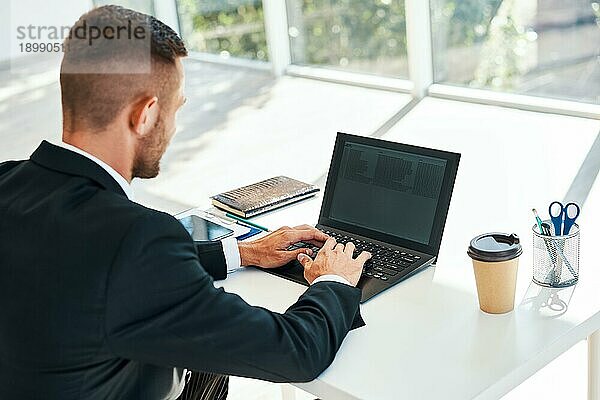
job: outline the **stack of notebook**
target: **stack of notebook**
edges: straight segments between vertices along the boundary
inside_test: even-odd
[[[318,187],[284,176],[279,176],[223,193],[217,195],[212,197],[212,204],[216,207],[244,218],[248,218],[265,212],[279,208],[291,203],[313,196],[319,191]]]

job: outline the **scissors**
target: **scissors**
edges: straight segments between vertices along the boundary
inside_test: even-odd
[[[580,208],[577,204],[572,202],[568,203],[564,206],[561,202],[555,201],[550,204],[549,209],[550,218],[554,226],[555,230],[555,236],[565,235],[569,233],[571,228],[578,217],[580,213]],[[570,217],[569,213],[569,209],[575,210],[575,215]],[[553,209],[557,211],[559,212],[553,212]]]

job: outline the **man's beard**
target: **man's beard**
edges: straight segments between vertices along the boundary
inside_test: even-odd
[[[158,119],[151,132],[142,139],[137,149],[134,161],[132,173],[133,178],[138,178],[147,179],[156,177],[160,171],[160,161],[168,145],[168,141],[162,117]]]

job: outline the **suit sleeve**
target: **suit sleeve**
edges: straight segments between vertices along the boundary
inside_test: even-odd
[[[227,266],[222,243],[221,241],[205,241],[203,242],[195,242],[194,244],[200,263],[208,274],[215,280],[224,280],[227,276]]]
[[[263,308],[250,306],[238,296],[215,288],[212,280],[200,263],[193,244],[183,228],[169,215],[157,213],[141,219],[130,230],[122,244],[122,248],[111,269],[107,285],[105,327],[106,341],[112,352],[121,357],[157,365],[187,368],[210,372],[255,378],[277,382],[303,382],[313,380],[332,362],[358,311],[360,296],[360,289],[334,282],[321,282],[312,286],[283,314],[272,312]]]

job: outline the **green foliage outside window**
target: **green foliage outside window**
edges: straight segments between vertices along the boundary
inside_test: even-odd
[[[343,57],[373,59],[379,57],[406,55],[405,0],[288,0],[292,42],[295,36],[303,34],[306,47],[303,51],[306,62],[318,64],[331,63]],[[201,51],[219,53],[224,50],[235,56],[256,58],[259,51],[266,53],[262,0],[177,0],[182,25],[187,27],[186,35],[196,36],[193,44]],[[448,19],[448,44],[469,44],[483,40],[489,29],[490,22],[503,0],[432,0],[432,13],[439,9],[442,17]]]
[[[421,0],[430,2],[434,73],[435,81],[481,88],[581,99],[598,103],[597,81],[594,77],[598,56],[596,41],[600,34],[592,28],[600,25],[600,0]],[[324,66],[373,74],[408,77],[405,0],[278,0],[286,2],[292,63]],[[177,0],[182,33],[192,50],[260,60],[268,60],[262,0]],[[588,83],[586,90],[580,82],[582,75]],[[582,41],[572,40],[581,33]]]
[[[289,31],[293,61],[302,64],[323,65],[361,70],[367,72],[407,76],[405,9],[405,0],[287,0]],[[262,0],[176,0],[183,36],[193,50],[251,59],[268,60],[268,55],[264,24]],[[441,17],[449,45],[465,45],[484,40],[489,31],[490,22],[503,0],[432,0],[432,14]]]
[[[94,0],[93,2],[94,6],[98,7],[106,5],[117,5],[150,15],[154,15],[155,11],[154,4],[153,0]]]
[[[230,56],[262,60],[267,60],[268,56],[264,24],[262,0],[177,0],[177,4],[182,32],[185,39],[194,51],[213,53]]]
[[[350,62],[356,63],[362,60],[388,60],[400,57],[406,57],[406,42],[405,9],[403,0],[378,0],[374,1],[354,0],[288,0],[288,16],[294,61],[302,63],[333,65],[344,67]]]
[[[444,35],[446,35],[448,45],[452,46],[463,45],[471,45],[475,43],[483,41],[489,34],[489,30],[491,21],[498,11],[502,3],[502,0],[431,0],[432,27],[433,32],[439,31],[440,25],[445,28]]]

